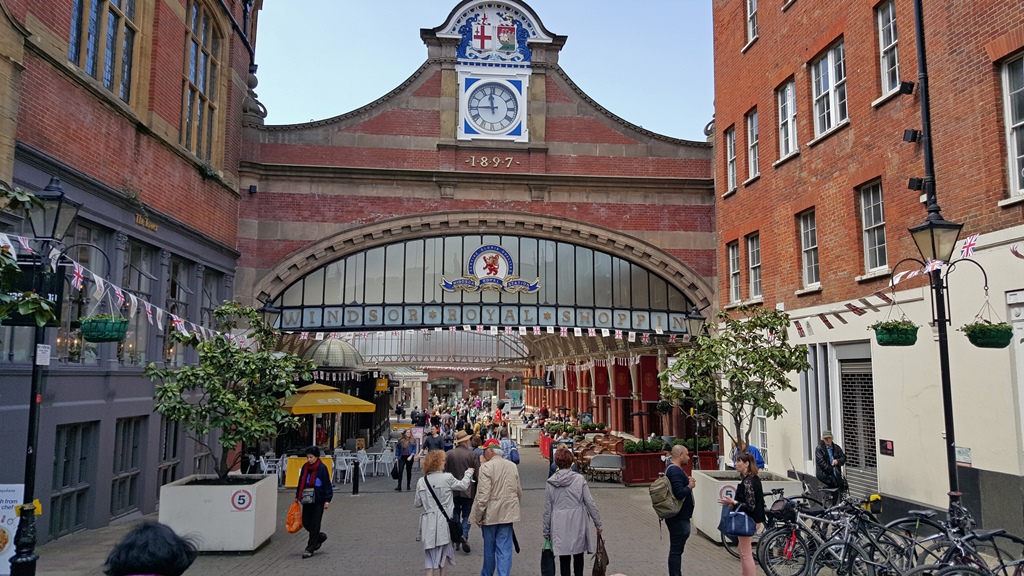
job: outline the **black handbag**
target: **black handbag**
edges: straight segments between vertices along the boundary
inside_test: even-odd
[[[391,476],[393,480],[398,480],[400,477],[400,473],[398,467],[398,462],[399,461],[395,460],[391,471]]]
[[[542,549],[541,558],[541,576],[555,576],[555,559],[550,539],[546,540]]]
[[[425,476],[424,481],[429,491],[446,521],[448,526],[451,543],[455,545],[461,544],[463,540],[463,530],[460,522],[449,517],[433,490],[429,481]]]

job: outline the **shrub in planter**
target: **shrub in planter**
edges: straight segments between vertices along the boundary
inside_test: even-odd
[[[128,324],[128,320],[117,315],[111,314],[99,314],[86,317],[80,319],[80,329],[83,339],[89,342],[97,343],[104,342],[117,342],[123,340],[126,336]]]
[[[910,346],[916,343],[919,326],[904,318],[897,320],[881,321],[867,327],[875,332],[876,340],[880,346]]]
[[[977,347],[984,348],[1004,348],[1008,347],[1013,337],[1013,329],[1011,325],[1005,322],[993,323],[987,320],[981,320],[962,326],[959,330],[965,333],[971,343]]]
[[[554,423],[552,424],[548,424],[546,428],[548,434],[553,435],[560,434],[563,430],[563,426],[560,424]]]

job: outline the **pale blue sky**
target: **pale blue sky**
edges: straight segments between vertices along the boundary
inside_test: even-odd
[[[585,93],[616,115],[652,131],[677,138],[704,141],[703,129],[713,114],[712,37],[711,9],[709,0],[533,0],[528,2],[551,33],[568,36],[558,63]],[[268,124],[288,124],[337,116],[376,100],[403,82],[425,61],[427,53],[418,30],[442,25],[459,0],[266,0],[260,15],[256,57],[260,84],[256,91],[269,111]]]

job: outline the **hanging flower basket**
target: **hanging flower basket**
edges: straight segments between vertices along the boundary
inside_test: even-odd
[[[111,342],[116,342],[124,340],[127,332],[128,322],[126,318],[110,317],[108,315],[88,317],[81,320],[80,330],[84,340],[94,343]]]
[[[907,320],[900,320],[898,321],[891,321],[879,322],[868,327],[875,331],[876,340],[880,346],[911,346],[915,344],[917,340],[917,332],[920,327]]]
[[[975,346],[981,348],[991,348],[1000,349],[1008,347],[1012,340],[1013,336],[1013,330],[1012,326],[1005,322],[993,323],[986,320],[981,320],[970,324],[965,325],[959,329],[966,334],[970,342]]]

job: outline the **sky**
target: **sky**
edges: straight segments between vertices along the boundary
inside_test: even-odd
[[[610,112],[656,133],[677,138],[704,141],[703,129],[713,116],[712,21],[709,0],[531,0],[527,2],[550,33],[568,36],[559,58],[560,66],[582,91]],[[301,123],[340,115],[374,101],[401,84],[426,60],[427,50],[420,38],[419,29],[440,26],[460,0],[265,0],[259,19],[256,47],[258,98],[268,108],[267,124]]]

